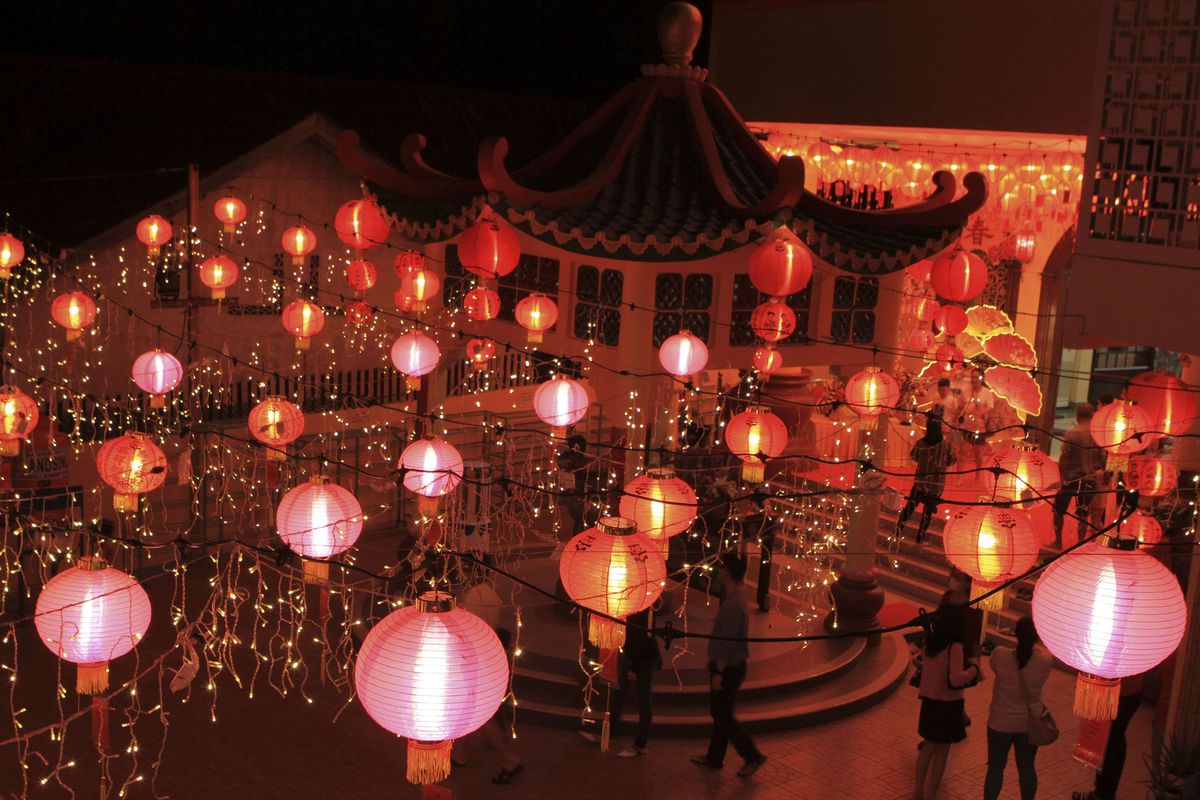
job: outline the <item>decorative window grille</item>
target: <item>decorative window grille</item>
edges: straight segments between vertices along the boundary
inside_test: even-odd
[[[656,311],[652,334],[652,345],[657,348],[669,337],[683,329],[687,329],[706,342],[710,340],[711,317],[714,289],[713,275],[702,273],[689,274],[685,276],[679,273],[661,273],[656,276],[655,291],[655,303]]]
[[[733,346],[752,346],[758,341],[750,327],[750,318],[754,308],[767,300],[769,296],[758,291],[753,285],[747,272],[734,275],[734,283],[729,344]],[[797,320],[795,332],[778,344],[779,346],[805,344],[809,342],[808,336],[812,295],[812,287],[811,282],[805,289],[786,298],[786,303],[795,312]]]
[[[837,342],[869,343],[874,340],[876,318],[875,309],[878,301],[879,291],[878,279],[871,277],[856,278],[845,276],[840,276],[835,279],[832,317],[830,328],[830,338]]]
[[[497,289],[502,305],[497,319],[515,323],[515,306],[518,301],[535,292],[539,292],[548,296],[557,302],[560,263],[557,259],[546,258],[529,254],[522,254],[516,268],[509,274],[499,278]]]
[[[582,264],[577,267],[576,286],[576,300],[574,310],[573,333],[575,338],[614,347],[619,345],[621,319],[620,308],[623,297],[623,273],[614,269],[601,270],[594,266]]]
[[[988,261],[988,281],[980,297],[970,305],[981,304],[991,305],[1004,311],[1013,319],[1016,312],[1021,272],[1021,263],[1013,259],[1007,259],[991,264],[984,252],[977,250],[976,254]]]

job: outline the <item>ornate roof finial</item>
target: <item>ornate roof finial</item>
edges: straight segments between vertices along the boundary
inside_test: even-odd
[[[688,66],[691,62],[693,51],[699,40],[703,24],[701,12],[692,4],[685,2],[668,2],[660,12],[657,21],[657,33],[662,53],[663,63],[670,65]]]

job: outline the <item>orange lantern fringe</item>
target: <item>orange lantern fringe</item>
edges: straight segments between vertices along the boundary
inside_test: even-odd
[[[411,391],[420,391],[421,387],[421,376],[405,375],[407,388]]]
[[[1077,717],[1089,720],[1111,720],[1116,719],[1120,695],[1120,679],[1109,679],[1080,672],[1077,681],[1073,711]]]
[[[755,483],[762,483],[765,477],[765,464],[761,461],[748,462],[744,461],[741,468],[741,476],[744,481]]]
[[[109,688],[108,662],[97,662],[93,663],[77,663],[77,692],[81,694],[94,695],[104,692]]]
[[[438,512],[439,497],[435,496],[432,497],[423,495],[418,495],[418,511],[421,517],[431,519],[436,517]]]
[[[1005,592],[1002,590],[987,597],[978,603],[978,607],[991,612],[997,612],[1004,609]],[[978,598],[995,588],[996,584],[987,584],[977,581],[973,583],[974,593],[973,600]]]
[[[0,441],[0,456],[7,457],[13,457],[19,454],[20,450],[20,440],[14,439]]]
[[[150,408],[161,409],[166,407],[166,396],[162,394],[152,394],[150,397]]]
[[[451,763],[450,758],[453,744],[452,740],[436,742],[426,742],[410,739],[408,743],[406,779],[413,784],[429,784],[439,782],[449,777]]]
[[[115,493],[113,504],[115,510],[121,512],[136,512],[138,508],[139,495],[135,494],[127,494]]]
[[[589,641],[603,649],[616,649],[624,645],[625,639],[625,625],[599,616],[595,614],[589,614]]]
[[[308,559],[303,559],[303,578],[305,583],[323,586],[327,586],[329,582],[329,566],[327,562],[318,560]]]

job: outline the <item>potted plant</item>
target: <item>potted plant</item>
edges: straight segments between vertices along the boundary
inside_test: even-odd
[[[1177,737],[1164,744],[1157,761],[1147,756],[1147,764],[1150,778],[1147,782],[1153,800],[1200,800],[1200,737],[1193,737],[1189,740]]]

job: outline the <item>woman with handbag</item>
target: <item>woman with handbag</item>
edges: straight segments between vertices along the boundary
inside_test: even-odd
[[[1052,743],[1058,736],[1057,727],[1042,702],[1042,691],[1052,666],[1052,657],[1040,644],[1032,618],[1023,616],[1016,623],[1017,648],[997,647],[992,654],[990,664],[995,677],[988,722],[988,766],[984,787],[984,800],[998,800],[1001,791],[1009,750],[1014,748],[1021,800],[1031,800],[1036,796],[1037,784],[1035,761],[1038,746]]]
[[[975,684],[980,676],[978,663],[966,657],[963,642],[966,618],[962,608],[944,606],[934,614],[926,634],[919,685],[919,695],[921,703],[918,731],[922,739],[916,766],[916,781],[914,800],[932,800],[936,797],[945,769],[951,746],[966,737],[963,689]]]

